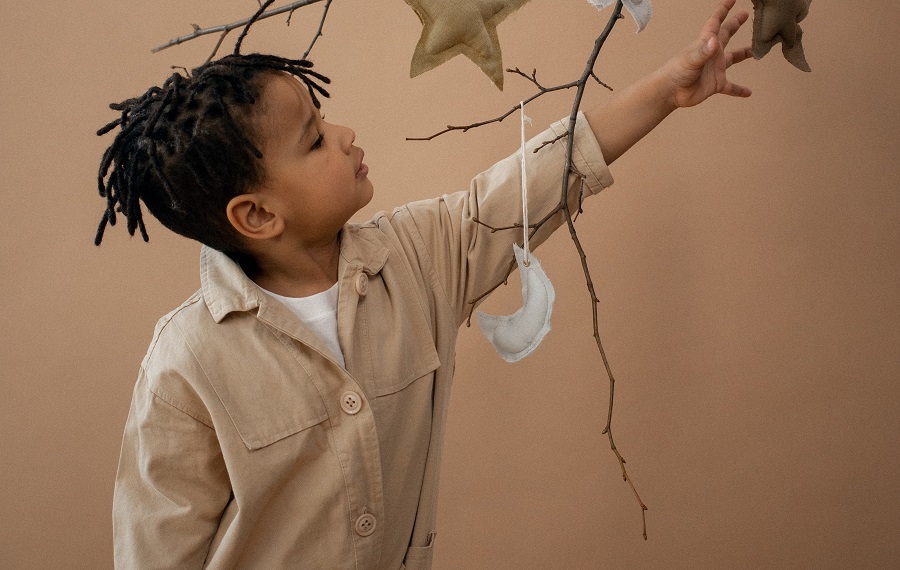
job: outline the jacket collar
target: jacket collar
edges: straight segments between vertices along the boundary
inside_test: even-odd
[[[221,252],[204,245],[201,249],[200,264],[201,290],[203,298],[214,320],[218,323],[230,313],[236,311],[251,311],[259,308],[266,296],[246,275],[238,264],[228,256]],[[358,225],[347,224],[342,230],[339,272],[339,279],[345,271],[355,271],[360,268],[370,276],[379,273],[384,266],[388,257],[388,248],[375,237],[379,232],[364,231],[373,228],[372,224]]]

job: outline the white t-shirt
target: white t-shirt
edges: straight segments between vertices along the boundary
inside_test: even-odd
[[[345,368],[345,361],[339,344],[337,330],[337,314],[338,286],[336,282],[332,287],[325,291],[306,297],[287,297],[276,294],[260,287],[261,290],[282,303],[301,319],[323,342],[331,351],[335,358],[341,366]]]

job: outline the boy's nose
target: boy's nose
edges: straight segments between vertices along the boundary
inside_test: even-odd
[[[346,146],[348,153],[355,140],[355,132],[351,128],[347,127],[342,127],[345,131],[345,140],[347,141]]]

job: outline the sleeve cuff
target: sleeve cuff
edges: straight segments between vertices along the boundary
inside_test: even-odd
[[[579,111],[576,119],[572,160],[576,169],[585,176],[585,185],[591,195],[598,193],[613,184],[613,178],[606,163],[599,145],[583,113]],[[566,117],[549,126],[555,136],[561,136],[567,132],[569,117]]]

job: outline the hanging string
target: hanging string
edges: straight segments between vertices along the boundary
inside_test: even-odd
[[[520,100],[521,134],[521,144],[520,148],[521,160],[521,182],[522,204],[523,244],[523,263],[525,267],[530,266],[529,228],[527,186],[526,155],[525,123],[531,121],[524,113],[524,102]]]

